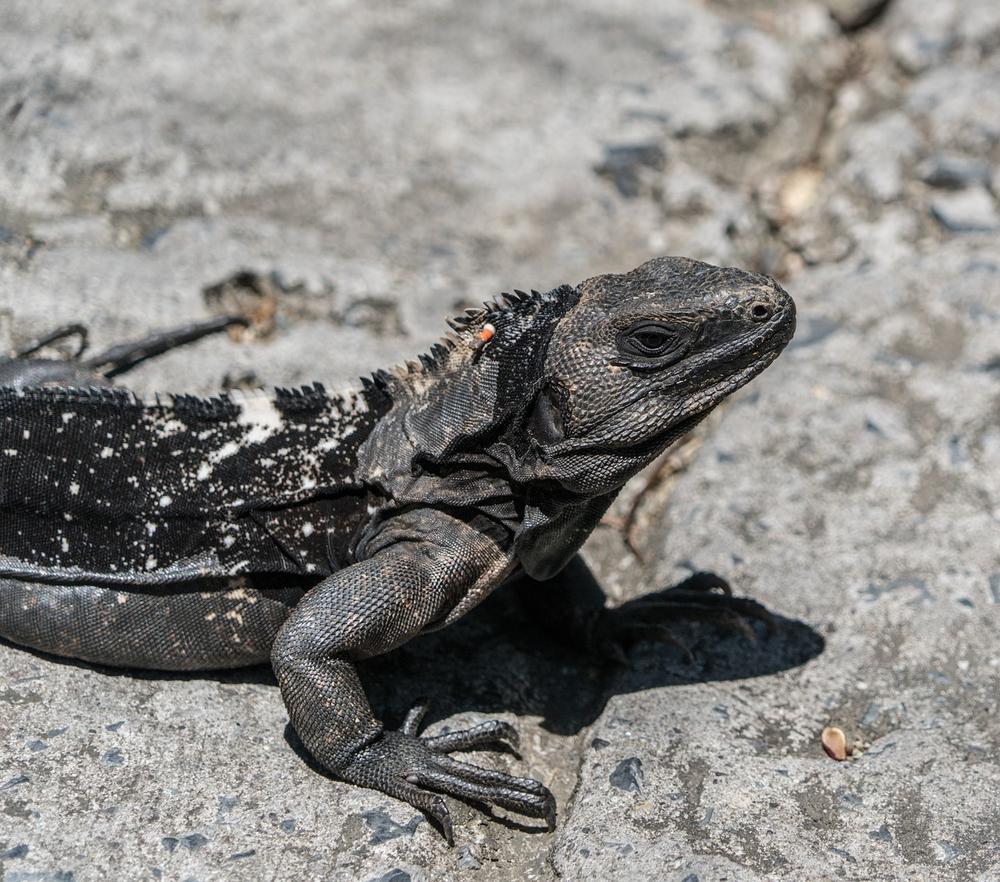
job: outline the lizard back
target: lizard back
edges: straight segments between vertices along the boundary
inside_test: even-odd
[[[348,396],[332,396],[318,385],[299,390],[254,394],[230,393],[208,399],[182,395],[146,402],[124,389],[1,388],[0,398],[0,575],[80,581],[155,583],[256,572],[286,572],[323,575],[339,568],[328,528],[363,506],[354,473],[358,445],[369,433],[385,403],[374,386]]]

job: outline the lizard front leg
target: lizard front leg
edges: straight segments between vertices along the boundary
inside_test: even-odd
[[[420,511],[398,519],[378,536],[378,549],[371,556],[331,576],[308,592],[280,631],[272,651],[272,662],[294,730],[314,758],[339,779],[384,792],[426,812],[439,823],[450,844],[454,841],[448,808],[437,792],[494,805],[554,824],[554,797],[541,783],[458,761],[449,755],[452,751],[516,741],[516,732],[507,724],[496,720],[464,731],[435,736],[417,736],[422,710],[411,712],[400,731],[386,731],[370,709],[353,661],[387,652],[431,626],[455,619],[508,575],[509,555],[481,530],[436,511]]]

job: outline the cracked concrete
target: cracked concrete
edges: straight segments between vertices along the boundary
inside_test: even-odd
[[[656,253],[676,253],[778,273],[799,304],[801,329],[780,361],[704,427],[690,463],[637,500],[642,478],[624,492],[614,513],[635,510],[634,555],[611,526],[599,529],[585,550],[615,603],[682,577],[691,567],[714,569],[779,615],[778,633],[753,641],[688,625],[677,630],[693,654],[643,643],[620,672],[551,644],[502,593],[460,623],[368,665],[373,703],[396,722],[415,695],[431,695],[433,726],[501,716],[520,725],[523,753],[489,760],[548,782],[560,801],[560,827],[550,835],[455,804],[458,847],[451,851],[410,807],[321,777],[296,753],[268,670],[203,677],[114,672],[0,647],[0,880],[180,879],[557,879],[1000,879],[997,703],[1000,563],[995,539],[1000,508],[1000,239],[997,232],[1000,143],[1000,9],[993,0],[795,0],[537,3],[177,2],[161,7],[130,0],[72,7],[52,0],[10,0],[0,7],[0,341],[13,346],[69,320],[88,323],[96,347],[249,301],[267,320],[257,334],[205,341],[139,368],[130,381],[140,389],[209,392],[223,385],[338,383],[420,352],[443,331],[443,316],[507,288],[541,288],[636,264]],[[823,726],[843,727],[856,755],[838,765],[821,752]]]

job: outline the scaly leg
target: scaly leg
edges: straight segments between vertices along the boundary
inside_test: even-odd
[[[416,511],[400,517],[379,535],[382,550],[324,580],[304,597],[277,636],[271,658],[294,730],[316,760],[338,778],[396,797],[427,813],[438,823],[450,844],[454,840],[448,808],[438,793],[494,805],[555,824],[554,797],[541,783],[461,762],[448,755],[453,751],[495,744],[517,744],[516,732],[507,724],[496,720],[464,731],[435,736],[417,735],[423,708],[412,710],[400,731],[386,731],[371,711],[353,661],[387,652],[429,627],[449,618],[466,597],[478,598],[501,581],[509,568],[508,555],[479,529],[436,511]]]

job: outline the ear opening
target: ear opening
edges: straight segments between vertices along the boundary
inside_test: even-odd
[[[551,384],[546,383],[539,392],[533,405],[528,424],[528,429],[531,436],[536,442],[542,445],[551,445],[563,441],[565,437],[562,412],[559,405],[559,393]]]

